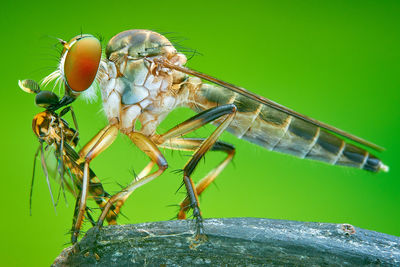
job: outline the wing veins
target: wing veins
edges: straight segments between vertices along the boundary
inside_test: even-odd
[[[304,115],[288,108],[273,101],[253,93],[241,87],[228,83],[206,74],[199,72],[195,70],[184,67],[177,66],[171,63],[166,60],[160,60],[156,62],[168,68],[177,70],[187,74],[192,75],[216,84],[231,90],[235,92],[258,102],[276,109],[290,115],[317,126],[353,141],[378,151],[382,151],[385,149],[380,146],[361,138],[344,131],[340,129],[319,121]]]

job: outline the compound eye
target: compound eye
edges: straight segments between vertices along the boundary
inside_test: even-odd
[[[41,91],[35,95],[35,104],[40,107],[46,108],[52,105],[55,105],[59,103],[59,99],[57,95],[54,93],[50,91]]]
[[[64,65],[64,70],[65,80],[69,88],[76,92],[81,92],[87,90],[91,85],[96,77],[101,58],[101,45],[98,39],[90,35],[85,35],[81,36],[78,36],[72,39],[69,44],[70,46],[67,52]]]

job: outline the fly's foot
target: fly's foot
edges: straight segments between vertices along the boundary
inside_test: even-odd
[[[92,244],[90,246],[91,248],[95,248],[96,246],[97,241],[99,233],[100,233],[100,227],[102,226],[97,225],[92,227]]]
[[[100,227],[98,226],[94,226],[90,229],[91,233],[88,235],[86,235],[85,239],[85,251],[86,251],[84,255],[86,257],[93,257],[97,262],[100,258],[100,257],[97,250],[97,241],[100,231]]]
[[[81,250],[79,244],[80,243],[75,243],[74,245],[73,243],[72,250],[73,255],[74,254],[78,254]]]
[[[186,212],[183,210],[181,208],[177,216],[177,219],[182,220],[186,219]]]
[[[93,250],[92,254],[90,251],[87,251],[84,255],[84,257],[92,257],[97,261],[101,260],[100,259],[100,256],[95,252]]]
[[[193,249],[194,249],[208,240],[204,230],[203,221],[199,207],[195,206],[193,209],[193,215],[195,218],[196,229],[195,230],[195,234],[191,240],[190,248]]]
[[[74,246],[77,242],[78,240],[78,238],[80,231],[79,229],[74,229],[71,236],[71,242]]]
[[[199,246],[203,244],[208,241],[206,234],[200,234],[196,233],[196,234],[188,240],[190,241],[189,248],[191,249],[195,249]]]

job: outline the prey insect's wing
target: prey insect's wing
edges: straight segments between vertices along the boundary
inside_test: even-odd
[[[195,76],[208,81],[214,83],[253,100],[278,110],[292,116],[322,128],[328,131],[341,136],[375,150],[383,152],[384,148],[366,140],[356,136],[337,128],[327,124],[306,116],[288,108],[275,102],[263,97],[253,93],[245,89],[232,84],[228,83],[206,74],[188,68],[175,65],[166,60],[159,60],[155,62],[167,68],[174,69],[189,75]]]
[[[41,153],[41,162],[43,171],[45,175],[49,190],[51,197],[51,198],[55,212],[56,212],[56,208],[54,199],[50,183],[49,178],[48,170],[47,167],[45,159],[44,154],[43,144],[41,143],[40,147]]]

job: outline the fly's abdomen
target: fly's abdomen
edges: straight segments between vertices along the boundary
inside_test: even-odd
[[[283,112],[231,91],[225,88],[209,84],[197,84],[191,107],[198,112],[220,105],[229,104],[235,104],[237,108],[237,114],[227,130],[238,137],[244,139],[267,149],[293,155],[302,158],[312,159],[329,163],[335,165],[340,165],[364,169],[369,171],[376,172],[387,168],[379,159],[372,155],[367,151],[355,145],[346,142],[337,136],[311,123],[287,114]],[[217,124],[222,120],[218,120]]]

